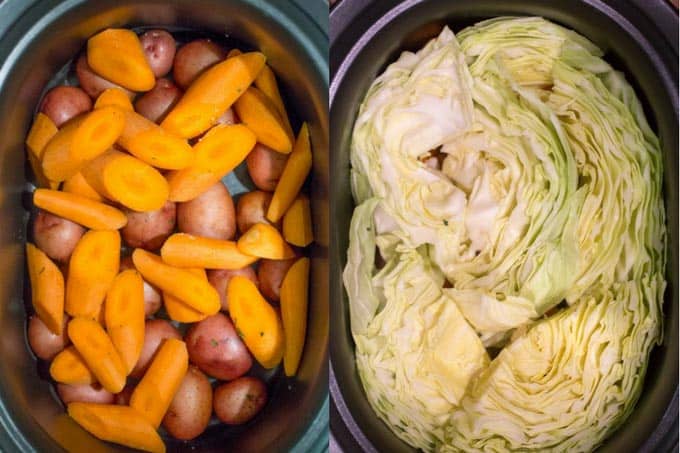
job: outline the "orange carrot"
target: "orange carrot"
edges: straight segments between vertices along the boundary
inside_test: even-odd
[[[133,210],[142,212],[160,209],[167,200],[169,190],[167,182],[163,176],[156,169],[136,158],[125,153],[113,149],[96,158],[82,168],[82,174],[91,186],[99,193]]]
[[[259,363],[265,368],[272,368],[279,364],[283,356],[284,340],[284,334],[280,318],[276,312],[262,296],[253,282],[244,276],[234,276],[230,281],[227,288],[227,297],[229,301],[229,313],[237,329],[240,333],[247,347]]]
[[[263,223],[256,223],[249,228],[237,241],[238,250],[243,254],[263,258],[276,260],[289,259],[295,257],[295,253],[291,248],[284,240],[276,228],[271,225]]]
[[[304,257],[296,261],[287,272],[282,282],[280,292],[280,299],[281,313],[285,338],[285,343],[283,359],[285,376],[294,376],[297,371],[304,348],[308,313],[308,292],[310,260]]]
[[[143,281],[140,274],[136,270],[130,269],[120,273],[114,280],[106,296],[105,311],[105,319],[107,331],[126,368],[126,374],[130,373],[138,361],[144,341],[145,324],[144,293]]]
[[[213,128],[194,146],[195,158],[193,163],[185,169],[171,172],[166,176],[170,187],[170,201],[184,202],[196,198],[239,165],[243,161],[254,146],[256,141],[255,135],[245,126],[238,124],[236,125],[218,125]]]
[[[127,218],[124,213],[113,207],[76,194],[46,189],[38,189],[34,191],[33,200],[35,206],[62,217],[82,225],[88,228],[100,230],[116,230],[123,227],[127,222]]]
[[[169,237],[161,248],[161,254],[163,261],[172,266],[187,268],[232,269],[240,269],[255,262],[257,258],[251,255],[246,255],[239,250],[235,242],[195,236],[183,233],[176,233]]]
[[[284,104],[277,84],[275,75],[271,68],[267,65],[265,65],[254,82],[254,85],[266,95],[272,102],[275,106],[283,122],[284,128],[288,136],[292,138],[294,136]]]
[[[66,287],[66,311],[72,316],[82,316],[97,319],[101,306],[110,287],[119,270],[120,252],[120,234],[116,231],[100,231],[90,230],[80,239],[75,248],[70,259]]]
[[[112,82],[134,91],[149,91],[155,86],[155,77],[148,62],[137,34],[127,29],[107,29],[89,38],[87,45],[87,60],[89,65],[95,73]]]
[[[50,376],[57,382],[71,385],[92,384],[97,382],[96,378],[74,346],[68,346],[55,356],[50,366]]]
[[[300,194],[291,205],[286,212],[283,218],[283,236],[288,243],[301,247],[305,247],[310,244],[314,240],[313,236],[311,214],[309,198],[305,194]]]
[[[104,199],[87,181],[82,174],[82,172],[79,172],[63,182],[62,191],[78,195],[97,201],[103,201]]]
[[[177,104],[169,113],[160,125],[170,132],[185,138],[193,138],[208,130],[217,120],[236,100],[248,88],[264,66],[265,56],[258,52],[250,52],[229,58],[213,66],[201,74],[191,85]]]
[[[31,243],[26,243],[26,252],[31,292],[32,304],[38,316],[54,334],[60,335],[62,330],[64,310],[64,298],[65,288],[63,275],[57,266],[51,261],[47,255]]]
[[[188,354],[186,345],[183,341],[175,339],[166,339],[160,347],[144,376],[135,388],[130,399],[130,406],[140,412],[154,427],[158,427],[188,370]]]
[[[58,187],[59,183],[54,181],[50,181],[44,174],[41,161],[45,147],[50,140],[57,134],[58,129],[52,120],[44,114],[39,111],[26,139],[26,144],[28,151],[28,159],[37,183],[38,187],[42,187],[54,189]]]
[[[287,154],[292,151],[293,139],[286,129],[285,124],[281,117],[274,103],[256,87],[252,86],[234,103],[234,109],[243,124],[253,131],[257,137],[257,141],[265,145],[278,152]]]
[[[278,222],[296,198],[312,166],[312,158],[311,147],[308,128],[305,122],[300,131],[293,150],[287,161],[280,179],[277,185],[266,215],[267,219],[273,222]]]
[[[166,311],[170,319],[182,323],[191,323],[198,322],[206,318],[208,316],[196,310],[170,294],[163,293],[163,299]],[[207,276],[205,269],[195,268],[187,268],[186,270],[207,280]]]
[[[124,91],[118,88],[108,88],[99,95],[94,105],[94,109],[109,106],[114,106],[119,108],[124,111],[133,111],[134,109],[127,92]]]

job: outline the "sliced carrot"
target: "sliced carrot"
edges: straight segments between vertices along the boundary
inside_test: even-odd
[[[253,282],[244,276],[234,276],[230,281],[227,288],[227,297],[229,301],[229,314],[246,345],[255,358],[263,367],[268,369],[277,366],[282,360],[284,345],[284,334],[280,318],[274,309],[263,297]]]
[[[127,218],[125,214],[119,210],[113,207],[93,200],[84,196],[70,193],[47,189],[38,189],[34,191],[33,200],[35,206],[62,217],[82,225],[88,228],[100,230],[116,230],[123,227],[127,222]]]
[[[125,123],[125,116],[123,111],[117,107],[106,106],[82,115],[68,122],[48,143],[45,148],[42,160],[43,171],[46,177],[53,181],[62,181],[74,175],[89,161],[109,149],[116,141],[123,130]]]
[[[272,222],[278,222],[296,198],[308,175],[312,166],[312,157],[308,126],[304,123],[300,131],[293,150],[288,159],[278,183],[268,209],[266,217]]]
[[[280,302],[285,341],[283,360],[285,375],[294,376],[297,371],[304,348],[306,332],[308,311],[308,294],[310,259],[303,257],[296,261],[287,272],[282,282],[280,292]]]
[[[213,66],[201,74],[191,85],[177,104],[169,113],[160,125],[170,132],[185,138],[193,138],[204,132],[214,125],[219,117],[244,93],[258,75],[265,63],[265,56],[258,52],[249,52],[229,58]]]
[[[64,300],[65,288],[63,275],[57,266],[51,261],[47,255],[31,243],[26,243],[26,249],[27,263],[30,283],[32,304],[38,316],[54,334],[60,335],[62,331],[64,308]]]
[[[153,122],[133,111],[128,111],[125,116],[126,120],[125,126],[118,140],[119,144],[136,157],[150,165],[158,168],[175,170],[185,168],[190,165],[194,158],[194,153],[186,140],[169,133]]]
[[[314,239],[313,235],[311,214],[309,198],[305,194],[300,194],[291,205],[286,212],[283,218],[283,236],[288,243],[301,247],[305,247],[312,243]]]
[[[101,306],[110,287],[119,270],[120,252],[120,234],[116,231],[99,231],[91,230],[84,234],[77,244],[70,259],[66,285],[66,299],[65,306],[67,314],[74,316],[88,317],[92,319],[98,319]]]
[[[155,168],[128,154],[112,149],[96,158],[86,165],[81,171],[87,181],[99,193],[133,210],[142,212],[160,209],[167,200],[169,192],[167,181]]]
[[[89,368],[80,354],[74,346],[68,346],[55,356],[50,366],[50,376],[57,382],[71,385],[92,384],[97,382],[97,378]]]
[[[180,202],[188,201],[199,196],[242,162],[255,145],[256,141],[255,135],[243,125],[237,124],[235,125],[218,125],[213,128],[194,146],[195,158],[193,163],[185,169],[169,172],[166,177],[170,187],[169,200]]]
[[[255,80],[253,84],[269,98],[276,108],[283,123],[287,135],[293,139],[294,135],[289,120],[287,112],[276,81],[276,77],[271,68],[267,65],[265,65]]]
[[[124,111],[134,111],[134,108],[130,100],[128,93],[118,88],[108,88],[99,95],[94,105],[94,109],[109,106],[114,106],[119,108]]]
[[[208,315],[216,314],[221,308],[219,295],[208,281],[186,270],[171,266],[163,262],[160,257],[141,249],[135,249],[132,255],[133,263],[148,283],[175,297],[196,310]]]
[[[267,259],[280,260],[294,258],[295,254],[291,247],[286,243],[281,235],[276,228],[269,224],[261,223],[256,223],[249,228],[237,241],[238,250],[243,254]]]
[[[105,311],[105,317],[106,329],[126,368],[126,374],[130,373],[138,361],[144,341],[145,324],[144,291],[143,281],[140,274],[134,268],[122,272],[115,278],[106,296]]]
[[[169,237],[161,248],[161,254],[163,261],[172,266],[187,268],[232,269],[240,269],[257,261],[257,257],[245,254],[240,251],[234,241],[221,240],[195,236],[183,233],[176,233]]]
[[[155,427],[159,426],[188,370],[188,354],[186,345],[183,341],[175,339],[166,339],[160,347],[144,376],[135,388],[130,399],[130,406],[138,411]]]
[[[165,453],[166,449],[163,441],[155,429],[146,419],[143,415],[133,408],[121,405],[80,402],[73,402],[68,404],[67,409],[68,413],[77,423],[94,436],[102,440],[153,453]]]
[[[243,51],[242,53],[238,48],[232,48],[227,54],[226,58],[231,58],[237,56],[242,55]]]
[[[39,111],[26,139],[26,144],[28,151],[28,159],[37,183],[38,187],[42,187],[54,189],[58,187],[59,183],[55,181],[50,181],[44,174],[41,161],[45,147],[50,140],[57,134],[58,129],[52,120],[44,114]]]
[[[78,195],[97,201],[103,201],[104,199],[87,181],[81,172],[76,173],[76,174],[64,181],[62,187],[62,191]]]
[[[275,104],[264,94],[257,88],[252,86],[234,103],[234,109],[243,124],[253,131],[257,137],[257,141],[265,145],[278,152],[287,154],[292,151],[293,141],[293,137],[289,134],[284,122],[279,113]]]
[[[196,310],[170,294],[163,292],[163,299],[166,311],[170,319],[182,323],[191,323],[198,322],[206,318],[208,316]],[[198,276],[207,280],[207,276],[205,269],[195,268],[187,268],[186,270]]]
[[[96,377],[99,383],[107,390],[113,393],[119,393],[126,384],[126,368],[120,356],[116,350],[110,338],[99,323],[92,319],[77,317],[68,322],[68,335],[76,349],[80,354],[88,367]]]
[[[107,29],[89,38],[87,45],[87,60],[89,65],[95,73],[112,82],[134,91],[149,91],[155,86],[155,77],[151,69],[137,34],[127,29]]]

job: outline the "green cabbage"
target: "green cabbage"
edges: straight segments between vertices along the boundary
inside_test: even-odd
[[[345,277],[359,372],[369,401],[379,416],[405,441],[424,450],[530,450],[581,451],[594,448],[626,418],[639,395],[649,352],[661,338],[665,261],[665,215],[661,195],[662,170],[659,144],[630,85],[602,59],[602,52],[582,36],[540,18],[499,18],[479,23],[455,35],[447,28],[417,53],[406,52],[371,85],[356,120],[351,149],[352,189],[357,205],[352,221]],[[440,153],[444,161],[434,167],[431,156]],[[385,263],[379,270],[375,265],[377,252]]]

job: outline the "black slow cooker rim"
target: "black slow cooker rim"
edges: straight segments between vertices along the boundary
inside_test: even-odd
[[[626,0],[629,4],[636,8],[645,19],[653,22],[665,42],[652,45],[648,39],[639,32],[627,18],[624,27],[647,51],[652,50],[651,58],[656,69],[663,69],[662,74],[669,89],[674,95],[673,103],[676,119],[678,115],[678,11],[666,0]],[[330,12],[329,36],[330,42],[330,70],[329,107],[332,113],[334,101],[349,66],[344,63],[346,59],[353,60],[361,50],[373,37],[368,29],[361,31],[356,42],[339,44],[347,29],[357,27],[356,21],[373,2],[363,0],[340,0],[333,5]],[[331,397],[330,418],[331,433],[330,440],[332,448],[338,450],[376,452],[378,451],[351,413],[342,393],[335,371],[337,366],[331,353],[330,360],[329,389]],[[640,448],[639,452],[678,451],[678,428],[679,414],[678,385],[676,381],[675,390],[658,425]],[[617,0],[582,0],[586,3],[616,13]],[[424,0],[408,1],[413,5]],[[332,148],[335,144],[331,143],[331,153],[338,152]],[[335,289],[336,285],[331,285],[331,292]]]

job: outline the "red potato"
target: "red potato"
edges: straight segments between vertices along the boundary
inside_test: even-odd
[[[72,402],[85,402],[103,404],[110,404],[114,402],[114,394],[113,394],[105,389],[98,383],[94,384],[70,385],[61,383],[57,383],[56,388],[61,401],[66,405]]]
[[[200,196],[188,202],[178,203],[177,212],[177,222],[179,231],[197,236],[226,240],[232,239],[236,232],[235,210],[233,201],[228,190],[222,182],[217,182]]]
[[[76,245],[87,229],[76,223],[43,210],[39,210],[33,224],[33,234],[35,243],[37,247],[54,260],[65,264],[69,259]]]
[[[267,192],[259,191],[252,191],[241,196],[238,201],[236,208],[236,219],[239,232],[244,233],[253,225],[257,223],[264,223],[271,224],[279,230],[281,225],[280,221],[272,224],[266,217],[267,211],[272,198],[272,194]]]
[[[212,401],[213,393],[211,384],[207,377],[196,367],[190,366],[162,421],[162,425],[169,434],[180,440],[189,440],[199,436],[208,426],[212,413]]]
[[[68,316],[64,316],[62,333],[56,336],[36,314],[30,317],[28,325],[28,340],[31,348],[37,357],[44,360],[51,360],[69,344],[69,340],[66,327],[68,320]]]
[[[208,270],[207,274],[209,282],[217,291],[220,296],[221,308],[224,312],[228,311],[227,288],[228,284],[232,277],[238,275],[243,276],[249,279],[257,286],[259,286],[258,278],[253,268],[248,266],[241,269],[233,270],[220,269]]]
[[[239,123],[240,121],[233,108],[228,108],[217,120],[217,124],[231,125]]]
[[[86,54],[82,54],[78,59],[76,63],[76,73],[80,86],[91,98],[95,99],[105,90],[109,88],[117,88],[123,91],[130,99],[134,98],[135,93],[107,80],[96,74],[88,64]]]
[[[77,116],[92,109],[93,104],[91,99],[85,91],[78,87],[66,86],[57,86],[48,91],[45,95],[40,106],[40,111],[50,118],[57,127],[61,127],[64,123]]]
[[[234,379],[246,373],[252,367],[252,359],[246,347],[238,335],[231,321],[223,313],[217,313],[193,325],[186,334],[185,339],[190,361],[199,367],[202,371],[211,376],[223,380],[229,380]]]
[[[280,298],[280,292],[281,284],[287,272],[297,259],[297,258],[285,260],[277,260],[263,259],[258,262],[258,279],[260,283],[260,291],[264,297],[273,302],[278,302]]]
[[[225,424],[236,425],[245,423],[253,418],[263,408],[267,401],[267,390],[263,381],[255,377],[246,376],[221,385],[215,389],[213,399],[213,405],[216,416]]]
[[[225,59],[226,53],[222,47],[206,38],[189,42],[177,50],[173,67],[173,74],[175,82],[181,87],[185,89],[196,79],[199,74],[216,63]]]
[[[134,105],[136,112],[153,122],[160,123],[166,115],[180,99],[183,93],[171,80],[164,78],[157,79],[153,89],[145,93],[136,100]]]
[[[145,315],[147,318],[153,316],[160,308],[162,304],[162,297],[161,292],[144,280],[143,286],[144,288],[144,301]],[[127,256],[120,259],[120,272],[129,269],[135,269],[131,256]]]
[[[140,378],[144,375],[152,360],[163,340],[171,338],[181,340],[182,338],[178,330],[166,320],[158,319],[155,319],[146,321],[144,337],[144,343],[137,363],[130,374],[131,377]]]
[[[127,223],[121,230],[122,238],[127,245],[133,248],[141,248],[152,251],[160,248],[165,241],[172,233],[174,229],[176,220],[176,206],[174,202],[168,201],[159,209],[154,211],[140,212],[124,209],[127,219]]]
[[[260,190],[272,192],[274,191],[284,169],[287,161],[287,155],[279,153],[271,149],[264,145],[257,143],[251,152],[247,156],[246,161],[248,172],[253,182]]]
[[[130,399],[134,390],[137,385],[128,383],[123,389],[122,391],[114,395],[114,403],[118,405],[129,405]]]
[[[140,41],[150,67],[155,77],[162,77],[168,74],[172,67],[176,51],[176,44],[172,35],[164,30],[155,29],[147,31],[140,36]]]

